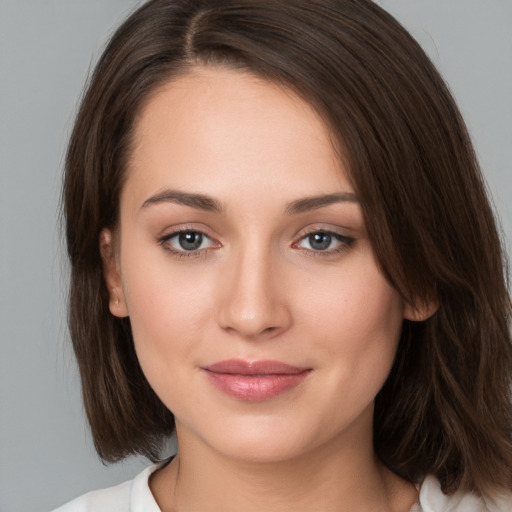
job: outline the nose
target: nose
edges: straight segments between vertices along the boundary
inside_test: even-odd
[[[249,340],[273,338],[287,330],[292,325],[292,317],[286,292],[286,286],[283,286],[283,274],[279,270],[279,266],[268,251],[247,250],[232,261],[222,279],[221,287],[223,295],[219,310],[219,324],[223,329]]]

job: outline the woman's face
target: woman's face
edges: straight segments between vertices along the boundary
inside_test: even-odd
[[[374,399],[390,371],[407,307],[378,269],[366,231],[358,198],[330,141],[329,130],[312,108],[289,91],[240,71],[198,68],[168,84],[153,95],[137,119],[133,152],[121,198],[120,226],[117,238],[105,230],[101,240],[107,283],[112,292],[110,308],[115,316],[129,315],[139,361],[151,387],[176,417],[179,442],[191,441],[238,459],[281,460],[300,455],[313,448],[341,443],[369,443]]]

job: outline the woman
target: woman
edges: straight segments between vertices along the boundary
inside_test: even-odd
[[[419,46],[394,19],[369,0],[216,1],[150,0],[117,30],[99,63],[84,98],[69,145],[64,190],[67,243],[72,267],[70,330],[82,378],[84,400],[97,451],[105,461],[116,461],[136,452],[160,462],[164,440],[176,431],[179,451],[174,458],[154,465],[130,483],[84,496],[59,510],[207,511],[212,510],[503,511],[512,509],[512,468],[510,384],[512,357],[509,327],[510,309],[499,237],[466,129],[446,86]]]

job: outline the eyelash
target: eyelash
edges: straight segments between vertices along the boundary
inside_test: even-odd
[[[208,239],[215,244],[210,236],[209,236],[204,232],[196,229],[188,228],[183,228],[172,232],[158,239],[158,243],[168,252],[172,255],[179,258],[198,258],[206,255],[208,249],[197,249],[188,251],[184,249],[176,249],[170,245],[171,240],[183,234],[193,234],[201,236],[204,239]],[[220,243],[216,245],[220,248]]]
[[[324,257],[335,256],[342,253],[350,248],[356,241],[356,239],[327,229],[312,229],[311,231],[307,232],[300,237],[299,241],[294,243],[293,247],[305,252],[309,255],[315,257]],[[339,246],[333,249],[317,250],[299,247],[299,244],[314,235],[322,235],[327,236],[339,242]]]
[[[324,229],[314,229],[302,235],[298,241],[293,243],[292,247],[306,253],[311,256],[316,257],[325,257],[337,255],[345,251],[355,243],[356,239],[336,232]],[[158,242],[163,248],[174,256],[180,258],[197,258],[202,256],[206,256],[207,252],[210,248],[197,249],[188,251],[184,249],[176,249],[169,244],[171,240],[183,234],[191,234],[198,235],[203,239],[209,239],[214,245],[217,244],[216,248],[221,247],[219,243],[212,240],[205,232],[195,229],[184,228],[174,231],[158,239]],[[323,235],[339,241],[339,246],[333,249],[317,250],[300,247],[299,244],[313,235]]]

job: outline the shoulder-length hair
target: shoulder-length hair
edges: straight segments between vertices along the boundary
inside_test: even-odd
[[[425,322],[405,322],[394,367],[375,404],[374,437],[375,452],[388,467],[413,483],[430,474],[436,475],[446,493],[461,489],[487,493],[494,487],[512,488],[512,416],[510,398],[512,355],[509,325],[511,305],[506,286],[504,256],[495,222],[468,133],[447,87],[421,48],[393,17],[369,0],[151,0],[134,12],[112,37],[93,74],[82,101],[68,148],[63,194],[67,244],[71,266],[69,327],[81,375],[85,406],[98,453],[105,461],[115,461],[136,452],[157,461],[164,439],[174,431],[174,416],[158,399],[144,377],[135,354],[129,321],[111,316],[98,241],[102,228],[117,226],[120,194],[130,153],[133,131],[141,107],[159,87],[196,65],[227,66],[249,72],[292,89],[316,108],[327,124],[360,199],[371,243],[383,274],[406,301],[416,306],[435,300],[439,305],[438,312]]]

